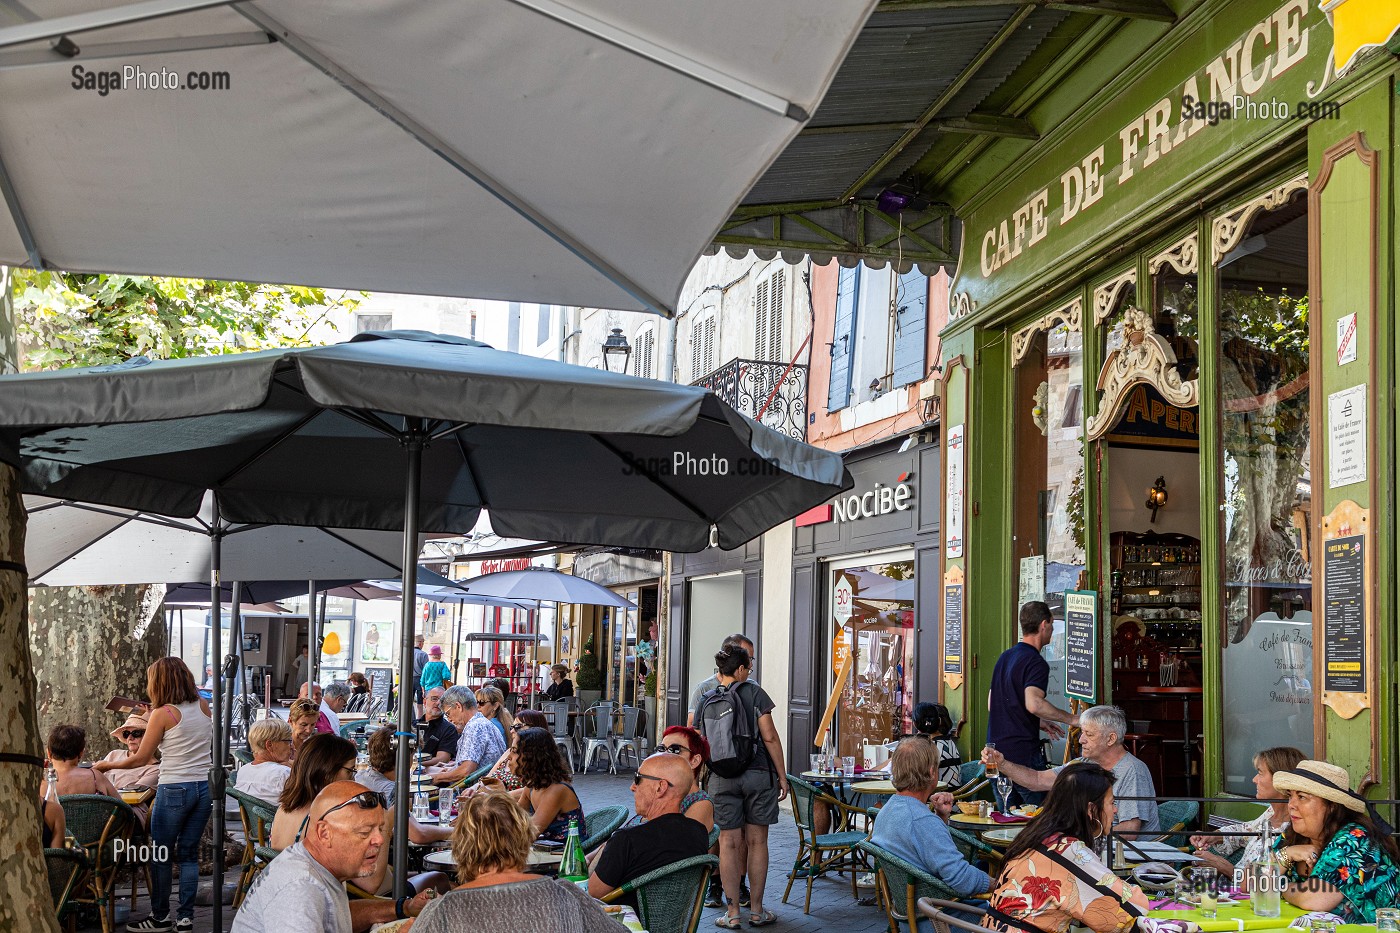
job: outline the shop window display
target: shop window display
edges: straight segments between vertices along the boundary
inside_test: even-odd
[[[899,560],[830,570],[830,581],[833,595],[830,628],[832,638],[831,667],[832,683],[835,687],[842,668],[850,658],[849,673],[841,685],[842,700],[834,718],[835,735],[833,745],[841,756],[852,756],[861,761],[865,744],[882,744],[914,731],[910,715],[917,698],[911,696],[914,679],[914,561]]]

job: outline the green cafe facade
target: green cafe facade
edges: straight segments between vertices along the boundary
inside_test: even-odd
[[[940,636],[941,692],[975,748],[985,734],[987,689],[995,657],[1015,640],[1015,610],[1026,598],[1046,598],[1057,616],[1052,695],[1060,702],[1111,702],[1125,708],[1134,747],[1154,771],[1160,793],[1252,796],[1253,753],[1287,744],[1344,766],[1377,797],[1397,793],[1396,450],[1396,198],[1400,6],[1389,0],[1210,0],[1182,6],[1174,25],[1138,21],[1112,34],[1027,115],[1042,135],[1033,143],[1000,142],[983,149],[945,185],[963,225],[963,248],[943,341],[944,526]]]

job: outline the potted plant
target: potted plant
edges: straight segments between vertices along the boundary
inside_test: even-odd
[[[642,686],[642,705],[646,713],[647,721],[646,729],[651,742],[654,746],[656,740],[657,716],[657,672],[653,667],[644,678]]]
[[[599,664],[595,648],[595,635],[591,632],[584,643],[581,656],[575,667],[575,686],[581,709],[585,710],[595,705],[601,700],[603,685],[603,674]]]

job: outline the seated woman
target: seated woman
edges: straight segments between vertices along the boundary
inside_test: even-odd
[[[707,741],[695,728],[676,725],[666,729],[656,750],[685,758],[694,775],[694,784],[681,803],[681,813],[699,822],[709,834],[714,825],[714,808],[710,796],[701,786],[702,773],[709,756],[709,746]],[[640,814],[636,814],[627,822],[626,827],[639,825],[646,820]]]
[[[1230,832],[1255,834],[1251,836],[1238,835],[1224,836],[1209,834],[1191,836],[1190,841],[1196,848],[1195,854],[1207,865],[1221,874],[1233,877],[1236,867],[1245,868],[1258,861],[1261,855],[1261,835],[1266,825],[1277,835],[1289,827],[1285,800],[1265,806],[1264,811],[1253,820],[1228,827]],[[1282,797],[1273,784],[1273,774],[1294,768],[1307,757],[1301,750],[1291,747],[1275,747],[1260,752],[1252,759],[1257,773],[1253,779],[1258,800],[1266,800]],[[1239,862],[1233,863],[1225,857],[1243,849]]]
[[[577,887],[528,873],[525,866],[536,831],[525,813],[507,794],[487,791],[464,799],[451,842],[459,886],[427,905],[414,923],[413,933],[449,933],[480,928],[485,917],[492,933],[536,933],[545,929],[554,933],[621,933],[627,928],[604,912],[602,906]]]
[[[531,814],[531,822],[538,837],[544,840],[561,842],[566,841],[570,819],[577,819],[582,830],[585,812],[571,784],[571,775],[550,733],[546,729],[530,728],[519,731],[516,747],[509,755],[510,767],[522,786],[512,795]]]
[[[511,733],[511,728],[514,724],[514,718],[506,706],[505,697],[501,689],[494,686],[484,686],[474,692],[480,713],[498,729],[503,739],[509,741]]]
[[[890,760],[892,782],[897,792],[879,811],[871,835],[872,842],[942,881],[964,899],[988,891],[993,885],[986,872],[969,863],[957,848],[946,821],[953,808],[953,798],[948,792],[935,793],[939,782],[939,758],[937,746],[923,738],[911,737],[900,742]],[[930,800],[937,812],[930,812]]]
[[[396,750],[393,745],[393,739],[396,728],[392,726],[384,726],[370,735],[366,749],[369,760],[369,768],[358,772],[354,778],[357,782],[372,790],[379,792],[384,797],[387,806],[392,807],[395,801],[396,784]]]
[[[308,699],[298,699],[292,703],[288,715],[288,723],[292,731],[292,759],[296,758],[306,741],[317,734],[317,725],[321,715],[318,702]]]
[[[351,693],[344,712],[366,712],[371,698],[371,688],[365,675],[360,672],[351,672],[347,678],[347,682],[351,689]]]
[[[126,747],[109,752],[102,761],[123,762],[137,753],[146,733],[148,720],[145,713],[132,713],[122,725],[110,734],[124,743]],[[160,765],[155,760],[146,765],[135,768],[115,768],[105,773],[109,783],[119,791],[123,788],[140,786],[154,789],[158,786]],[[132,806],[143,827],[149,822],[150,802]]]
[[[269,846],[280,851],[300,840],[309,823],[312,805],[319,792],[333,782],[354,780],[357,751],[354,743],[338,736],[319,734],[307,740],[301,753],[294,763],[271,828]],[[374,872],[352,880],[356,886],[372,894],[384,894],[393,888],[388,857],[393,831],[394,810],[387,807],[384,811],[384,832],[386,843],[381,849]],[[409,841],[420,846],[452,837],[450,828],[425,827],[409,817]],[[433,872],[409,878],[414,891],[420,892],[431,885],[445,891],[448,879],[441,873]]]
[[[537,728],[548,729],[548,720],[541,711],[526,709],[519,713],[507,734],[508,748],[500,756],[488,774],[486,780],[496,779],[506,791],[514,791],[522,786],[510,767],[509,757],[517,742],[519,732],[528,728]]]
[[[239,768],[236,775],[236,789],[274,805],[278,803],[291,772],[292,728],[277,717],[256,721],[248,732],[248,741],[254,761]]]
[[[1065,933],[1073,923],[1099,933],[1124,933],[1148,910],[1148,899],[1138,887],[1119,880],[1095,853],[1094,844],[1114,823],[1113,773],[1094,762],[1080,761],[1062,768],[1045,799],[1042,812],[1023,828],[1007,850],[1003,868],[997,880],[983,926],[999,931],[1022,931],[1031,928],[1052,933]]]
[[[64,724],[53,728],[48,736],[46,754],[57,775],[57,792],[61,795],[86,794],[100,794],[118,798],[119,794],[104,773],[79,765],[85,750],[86,738],[85,730],[78,725]]]
[[[917,733],[932,741],[937,748],[940,760],[939,780],[947,790],[957,789],[961,783],[961,753],[951,734],[953,728],[950,714],[945,706],[928,702],[917,703],[912,712],[912,719]]]
[[[1307,911],[1330,911],[1350,924],[1374,924],[1376,908],[1400,905],[1400,852],[1388,826],[1366,799],[1351,791],[1347,770],[1324,761],[1304,760],[1294,768],[1274,773],[1273,788],[1287,793],[1290,828],[1274,844],[1287,864],[1288,884],[1282,896],[1291,904]]]

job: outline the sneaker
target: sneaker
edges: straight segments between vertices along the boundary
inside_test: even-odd
[[[746,907],[750,906],[750,893],[746,884],[741,884],[741,889],[739,899],[739,907]]]
[[[193,920],[189,918],[176,920],[174,927],[174,933],[193,933],[194,927]]]
[[[722,886],[714,884],[710,884],[704,906],[708,908],[724,907],[724,899]]]
[[[130,922],[126,924],[126,930],[130,933],[171,933],[175,926],[169,918],[157,919],[152,915],[141,921]],[[186,929],[192,929],[192,925]]]

